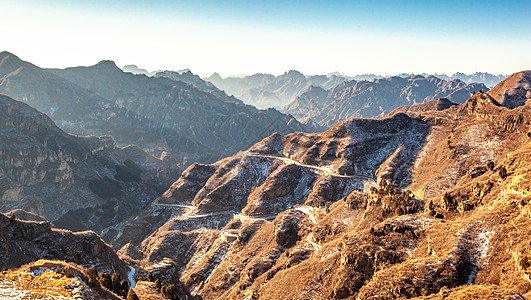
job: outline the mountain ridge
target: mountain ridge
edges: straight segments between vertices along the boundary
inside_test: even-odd
[[[295,133],[285,136],[273,134],[245,151],[212,164],[190,166],[157,203],[177,214],[138,245],[138,264],[147,268],[169,259],[183,266],[180,279],[194,294],[207,298],[242,298],[249,295],[274,299],[336,299],[401,298],[434,299],[441,297],[508,297],[521,300],[531,295],[529,256],[527,248],[531,231],[528,171],[531,167],[529,140],[531,116],[527,103],[514,108],[505,107],[485,92],[476,92],[465,103],[456,105],[445,98],[401,109],[381,119],[346,119],[323,133]],[[346,180],[356,183],[345,187]]]

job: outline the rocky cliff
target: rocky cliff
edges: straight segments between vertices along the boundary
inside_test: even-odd
[[[107,244],[95,233],[90,231],[82,232],[73,232],[52,227],[49,222],[41,221],[22,221],[13,216],[0,213],[0,264],[2,268],[17,268],[25,264],[41,259],[61,260],[78,264],[88,268],[94,267],[100,272],[121,273],[125,279],[129,270],[126,265],[116,254],[112,247]]]
[[[443,97],[455,103],[462,103],[469,98],[472,93],[480,90],[487,91],[486,85],[474,83],[468,85],[459,80],[447,81],[439,79],[433,76],[424,77],[419,75],[412,75],[406,78],[398,77],[392,77],[377,79],[371,82],[367,81],[348,81],[328,90],[311,87],[304,93],[300,95],[283,110],[288,113],[293,115],[300,120],[310,119],[324,126],[331,126],[339,121],[352,117],[371,118],[383,116],[400,106],[419,104]]]
[[[168,278],[175,275],[195,294],[207,298],[330,299],[467,298],[523,299],[531,296],[529,237],[531,230],[529,189],[531,111],[526,104],[510,109],[484,92],[477,92],[463,104],[455,105],[443,100],[400,111],[382,119],[348,119],[319,134],[272,135],[248,150],[210,165],[192,165],[154,205],[163,206],[175,215],[141,243],[124,247],[121,252],[124,257],[135,254],[135,263]]]
[[[138,211],[161,193],[178,170],[151,156],[134,146],[119,148],[111,137],[84,137],[69,135],[58,128],[50,118],[25,104],[0,94],[0,209],[4,212],[19,208],[45,216],[59,226],[76,230],[85,230],[89,228],[98,231]]]

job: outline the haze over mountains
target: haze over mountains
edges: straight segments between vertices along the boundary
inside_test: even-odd
[[[370,81],[392,77],[372,74],[366,74],[351,76],[344,75],[336,72],[325,75],[305,75],[295,70],[292,70],[278,76],[267,74],[259,73],[251,75],[222,77],[216,73],[208,77],[204,78],[205,81],[211,83],[216,87],[237,98],[242,100],[246,103],[262,109],[274,107],[278,109],[282,109],[293,101],[298,96],[312,86],[322,88],[328,90],[345,81]],[[478,72],[468,75],[458,72],[452,75],[440,74],[418,74],[424,77],[434,76],[442,80],[451,81],[458,79],[466,84],[483,83],[486,87],[491,88],[499,82],[507,77],[506,75],[495,75],[484,72]],[[127,65],[122,69],[126,72],[130,72],[134,74],[144,74],[148,76],[164,76],[161,74],[157,75],[157,73],[164,73],[169,71],[154,71],[150,72],[144,69],[140,69],[135,65]],[[191,72],[187,69],[173,72],[181,76]],[[402,73],[395,76],[405,78],[409,77],[413,74]]]
[[[347,76],[337,73],[332,73],[328,75],[319,75],[307,76],[297,71],[290,71],[279,76],[275,76],[268,74],[256,74],[247,76],[222,78],[216,73],[204,80],[212,82],[215,86],[231,95],[233,95],[247,103],[260,108],[274,107],[282,109],[295,100],[296,97],[303,93],[311,87],[318,87],[328,90],[346,81],[370,81],[391,77],[371,74],[351,76]],[[438,74],[434,77],[448,81],[452,81],[458,79],[468,84],[477,83],[483,83],[488,87],[492,87],[508,76],[496,75],[478,72],[470,75],[466,75],[462,73],[456,73],[450,76],[443,74]],[[395,76],[405,78],[409,77],[412,75],[403,73]],[[420,74],[424,77],[429,77],[431,74]]]
[[[286,112],[303,121],[310,119],[324,126],[329,127],[342,120],[354,117],[363,118],[372,118],[384,116],[398,106],[419,104],[440,98],[446,98],[451,101],[459,104],[464,102],[475,92],[489,90],[484,84],[474,83],[468,85],[458,79],[451,81],[442,80],[432,76],[424,77],[419,75],[415,76],[403,77],[392,77],[377,79],[371,82],[367,81],[346,81],[328,90],[312,86],[299,96],[285,108]]]
[[[313,131],[319,129],[310,125],[304,125],[296,120],[273,109],[259,110],[223,93],[211,86],[209,90],[166,78],[158,78],[122,72],[112,61],[102,61],[94,66],[59,69],[43,69],[22,60],[10,53],[2,52],[0,56],[0,92],[25,102],[50,116],[60,128],[75,134],[111,134],[120,145],[136,144],[153,155],[162,156],[184,167],[193,162],[210,162],[243,149],[273,132],[287,133],[297,131]]]

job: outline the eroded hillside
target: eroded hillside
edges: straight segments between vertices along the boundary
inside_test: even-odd
[[[465,104],[455,105],[444,101],[396,112],[382,120],[352,119],[341,122],[322,134],[295,133],[285,136],[273,135],[245,151],[211,165],[192,165],[152,207],[164,208],[166,223],[141,242],[126,245],[120,252],[122,256],[164,278],[178,277],[192,293],[207,299],[221,298],[300,299],[331,299],[457,298],[521,299],[531,296],[529,237],[531,225],[529,170],[531,166],[531,111],[527,104],[508,109],[486,93],[475,93]]]
[[[170,184],[169,180],[179,171],[175,167],[149,155],[136,146],[118,147],[111,136],[99,137],[92,136],[82,137],[68,134],[59,129],[50,118],[25,104],[0,94],[0,185],[0,211],[5,212],[15,209],[24,209],[46,217],[60,227],[76,230],[85,230],[90,229],[98,231],[125,218],[131,214],[140,210],[159,195]]]

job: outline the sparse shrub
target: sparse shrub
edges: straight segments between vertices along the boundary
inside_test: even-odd
[[[150,282],[154,282],[154,277],[152,273],[149,273],[147,276],[147,280]]]
[[[161,285],[161,281],[160,279],[156,279],[155,282],[155,289],[160,290],[161,290],[162,284]]]
[[[505,179],[508,175],[507,170],[505,166],[501,166],[499,170],[499,174],[502,179]]]
[[[172,284],[164,287],[162,292],[163,296],[164,296],[170,299],[177,299],[179,295],[179,291],[177,287],[176,286]]]
[[[121,285],[121,288],[119,293],[120,295],[121,296],[125,298],[126,297],[130,286],[128,282],[129,281],[124,280]]]
[[[98,274],[95,268],[90,268],[86,270],[86,274],[88,278],[88,285],[93,287],[95,286],[97,281],[98,281]]]
[[[445,192],[442,198],[442,200],[443,208],[447,211],[449,211],[455,209],[455,204],[453,200],[453,197],[447,192]]]
[[[116,294],[123,297],[126,297],[127,293],[129,287],[127,282],[124,281],[122,284],[122,279],[120,274],[115,272],[112,276],[111,281],[111,290]]]
[[[488,169],[492,171],[493,169],[494,171],[495,165],[493,161],[489,161],[487,164]]]
[[[100,273],[98,280],[99,281],[101,285],[110,290],[112,290],[112,280],[110,274],[109,274],[105,272],[101,274]]]
[[[131,289],[130,288],[127,294],[126,300],[139,300],[139,299],[135,292]]]

